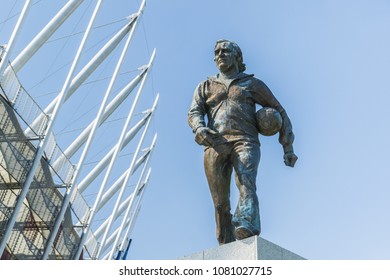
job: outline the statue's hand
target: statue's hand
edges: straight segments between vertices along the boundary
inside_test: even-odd
[[[295,152],[286,152],[284,155],[284,162],[286,166],[294,167],[295,164],[298,158],[294,153]]]
[[[197,129],[195,135],[195,141],[200,145],[209,146],[213,146],[214,142],[214,138],[215,138],[219,135],[218,132],[214,131],[207,127],[201,127]]]

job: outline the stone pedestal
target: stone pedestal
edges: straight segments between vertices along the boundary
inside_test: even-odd
[[[244,240],[241,240],[226,244],[213,248],[179,258],[183,260],[304,260],[304,258],[269,241],[257,236],[253,236]]]

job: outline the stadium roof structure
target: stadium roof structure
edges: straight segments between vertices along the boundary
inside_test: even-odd
[[[145,8],[145,0],[141,4],[138,11],[124,19],[127,23],[119,28],[106,40],[108,34],[101,35],[97,27],[97,22],[102,11],[102,1],[69,0],[21,51],[15,55],[15,42],[23,30],[23,24],[35,4],[27,0],[22,7],[7,45],[0,46],[0,259],[124,259],[131,240],[131,234],[151,172],[150,159],[156,143],[157,135],[150,136],[150,144],[143,148],[148,138],[150,125],[157,107],[158,93],[150,107],[137,112],[147,78],[150,74],[155,56],[155,49],[148,63],[137,68],[135,76],[129,81],[129,71],[125,71],[128,49]],[[45,77],[61,89],[56,97],[47,100],[45,108],[24,85],[23,70],[27,76],[43,65],[29,65],[54,34],[73,17],[72,21],[87,21],[86,29],[79,32],[67,33],[76,42],[69,51],[71,63],[65,64],[62,78],[53,78],[57,70],[48,70]],[[57,124],[65,122],[64,118],[74,116],[66,104],[72,102],[72,97],[92,91],[83,89],[105,62],[105,68],[110,68],[105,88],[100,85],[101,94],[96,94],[87,102],[81,104],[82,132],[69,138],[67,146],[56,131]],[[86,46],[93,40],[101,42],[95,54],[88,58]],[[125,85],[114,95],[114,86],[121,80]],[[92,164],[87,164],[86,159],[101,157]],[[105,145],[106,154],[102,157],[100,145]],[[84,6],[84,13],[75,11]],[[110,121],[116,125],[103,126]],[[119,112],[126,116],[117,119]],[[95,81],[103,81],[97,76]],[[105,136],[97,140],[99,134]],[[91,109],[86,104],[91,102]],[[112,20],[116,23],[122,20]]]

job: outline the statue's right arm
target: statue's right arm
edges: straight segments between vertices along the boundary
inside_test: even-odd
[[[202,127],[206,127],[206,125],[204,117],[206,113],[206,106],[203,89],[203,83],[200,83],[195,90],[193,97],[188,114],[188,123],[192,130],[195,134],[197,130]]]
[[[218,133],[212,130],[206,126],[205,118],[206,112],[206,98],[204,92],[205,82],[201,82],[195,90],[191,104],[188,114],[188,123],[192,130],[195,135],[195,141],[200,145],[209,146],[213,146],[213,142],[214,142],[213,138],[219,135]]]

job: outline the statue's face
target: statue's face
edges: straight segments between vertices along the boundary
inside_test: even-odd
[[[214,51],[214,60],[218,68],[221,72],[225,72],[228,71],[237,66],[237,62],[235,56],[234,50],[232,44],[228,42],[222,42],[218,44],[217,44]]]

